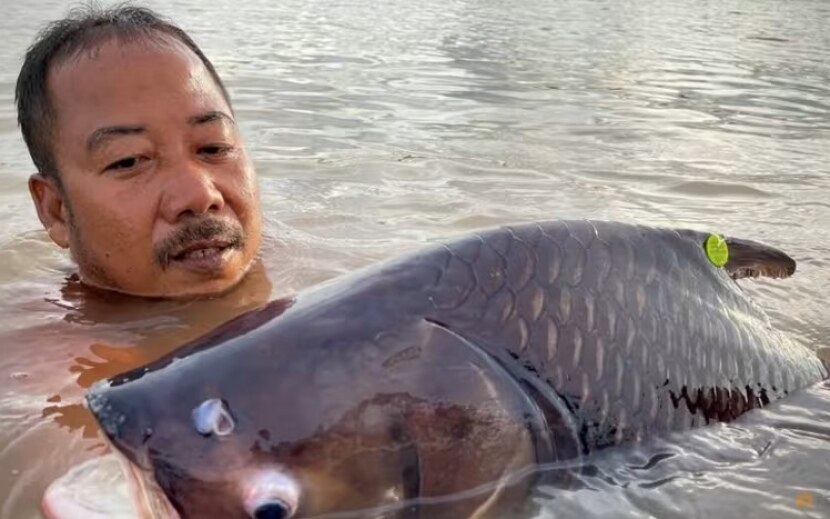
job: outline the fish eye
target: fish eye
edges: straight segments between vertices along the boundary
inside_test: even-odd
[[[253,519],[287,519],[290,515],[290,511],[286,505],[279,501],[273,501],[260,505],[253,513]]]
[[[278,468],[271,467],[269,468],[261,468],[251,473],[242,481],[241,494],[245,511],[251,519],[289,519],[297,513],[301,491],[299,485],[291,475]]]
[[[213,398],[204,401],[192,411],[192,418],[195,429],[201,434],[205,436],[215,435],[218,436],[226,436],[232,433],[235,427],[235,423],[226,403],[222,399]]]

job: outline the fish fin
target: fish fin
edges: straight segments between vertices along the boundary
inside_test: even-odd
[[[733,279],[765,277],[776,278],[788,278],[796,271],[796,261],[784,252],[778,249],[754,241],[732,238],[726,238],[729,252],[729,259],[724,267]]]
[[[822,362],[827,370],[830,371],[830,346],[825,347],[819,347],[816,352],[817,356]]]

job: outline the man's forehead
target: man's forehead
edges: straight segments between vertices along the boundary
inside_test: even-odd
[[[110,64],[112,60],[125,60],[129,61],[138,60],[152,56],[162,56],[177,57],[181,60],[186,60],[195,68],[203,65],[196,53],[183,42],[171,35],[158,31],[148,31],[131,35],[107,34],[91,39],[89,43],[65,55],[57,57],[50,65],[49,75],[61,75],[79,66],[96,66],[105,67]]]
[[[198,114],[216,110],[231,113],[220,88],[198,56],[184,44],[174,38],[164,35],[160,38],[120,40],[114,37],[100,43],[93,52],[85,52],[68,58],[51,69],[48,84],[59,127],[64,123],[81,123],[87,133],[102,125],[121,124],[126,119],[134,119],[138,116],[151,116],[153,112],[164,108],[172,117],[182,111],[189,111],[180,118],[185,119]]]
[[[65,89],[74,87],[78,90],[91,86],[104,87],[108,84],[115,83],[135,72],[150,70],[167,78],[173,75],[185,75],[189,79],[200,75],[209,76],[207,69],[196,54],[182,43],[171,38],[148,41],[141,39],[123,41],[116,38],[110,38],[89,51],[80,53],[56,63],[50,68],[48,82],[52,93],[59,94]],[[155,79],[148,77],[148,81]],[[122,89],[126,85],[119,85]]]

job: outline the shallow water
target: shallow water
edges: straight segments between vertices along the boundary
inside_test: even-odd
[[[830,4],[822,0],[642,0],[638,1],[530,0],[508,3],[489,0],[399,1],[266,0],[153,3],[194,35],[226,80],[260,177],[269,235],[259,272],[227,298],[196,303],[144,303],[86,292],[71,279],[72,264],[41,232],[25,186],[32,167],[15,122],[13,87],[23,53],[39,26],[67,9],[62,1],[9,2],[0,21],[0,216],[0,446],[0,519],[39,518],[37,504],[45,486],[70,466],[105,450],[79,402],[91,382],[152,358],[248,308],[431,240],[484,226],[529,219],[587,217],[716,230],[781,246],[799,260],[799,271],[791,281],[743,283],[771,313],[775,324],[812,347],[829,346],[830,182]],[[556,493],[542,486],[533,497],[550,517],[830,517],[830,389],[820,386],[744,421],[645,444],[596,460],[596,471],[584,474],[588,490]]]

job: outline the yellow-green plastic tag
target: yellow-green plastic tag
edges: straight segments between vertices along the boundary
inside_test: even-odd
[[[723,267],[729,261],[729,251],[728,246],[724,238],[717,234],[710,234],[706,239],[704,247],[707,258],[717,267]]]

